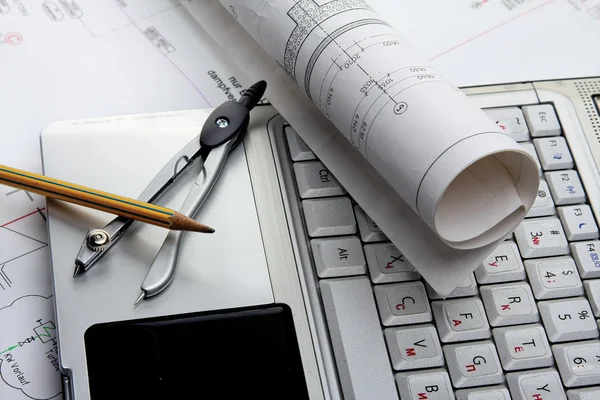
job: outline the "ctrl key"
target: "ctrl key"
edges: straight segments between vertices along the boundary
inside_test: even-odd
[[[539,369],[520,372],[508,373],[506,377],[510,391],[514,400],[565,400],[566,396],[559,376],[557,372],[554,368]]]
[[[396,381],[401,399],[455,400],[455,398],[447,371],[441,368],[431,369],[396,374]]]

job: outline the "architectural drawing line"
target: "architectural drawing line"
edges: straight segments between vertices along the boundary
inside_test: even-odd
[[[4,270],[5,264],[3,264],[0,268],[0,275],[8,285],[10,287],[12,284],[12,282]]]
[[[290,33],[284,52],[284,68],[289,75],[295,80],[295,65],[301,48],[316,26],[332,17],[351,10],[369,10],[371,9],[367,2],[363,0],[333,0],[321,6],[316,3],[315,0],[298,0],[294,6],[288,10],[287,14],[290,19],[297,24],[296,28]],[[314,25],[302,25],[303,20],[306,16]],[[312,10],[313,16],[308,12]],[[319,22],[314,18],[319,18]]]
[[[335,38],[331,37],[331,35],[307,12],[300,5],[300,9],[306,12],[306,14],[320,30],[326,35],[329,40],[333,43],[343,52],[347,55],[350,60],[353,57],[337,42]],[[354,63],[368,78],[376,82],[377,82],[356,60]],[[379,86],[384,93],[389,96],[390,100],[396,103],[394,99],[385,91],[385,89]],[[344,33],[354,30],[352,28],[344,31]],[[310,96],[310,92],[306,93]],[[386,24],[382,22],[383,25],[388,25]],[[317,51],[317,49],[314,50]]]
[[[1,228],[12,232],[19,235],[27,238],[37,242],[41,244],[47,245],[48,244],[32,237],[22,233],[14,230],[4,226]]]
[[[13,258],[3,262],[5,263],[6,264],[26,256],[34,252],[42,249],[48,246],[47,244],[42,245],[44,246],[40,246],[40,247],[25,253]]]
[[[304,85],[306,93],[312,98],[310,92],[310,81],[312,77],[312,72],[320,56],[327,46],[337,38],[347,32],[358,27],[373,24],[389,25],[382,20],[372,19],[364,20],[355,21],[349,24],[347,24],[337,29],[330,34],[326,32],[327,36],[316,48],[312,54],[307,66],[305,74],[305,80]],[[364,50],[356,42],[355,43],[363,52]],[[319,25],[317,26],[324,31],[324,29]],[[347,56],[348,54],[344,49],[344,52]]]
[[[432,61],[461,47],[479,38],[480,38],[493,31],[530,13],[548,5],[556,1],[554,0],[549,0],[529,10],[515,16],[472,37],[431,58],[428,61]]]
[[[360,40],[358,43],[354,41],[356,44],[360,43],[367,40],[372,39],[376,37],[382,36],[386,36],[386,34],[379,34],[377,35],[373,35]],[[319,91],[320,95],[319,100],[319,104],[323,102],[322,95],[323,91],[323,87],[325,83],[325,79],[323,79],[321,83],[320,89]],[[324,76],[328,76],[330,72],[334,65],[338,66],[336,61],[332,59],[333,63],[329,67],[325,73]],[[341,52],[340,52],[336,58],[336,59],[340,57],[340,56],[345,53]],[[337,72],[336,70],[336,75],[340,72],[339,68]],[[331,85],[328,87],[331,88]]]
[[[37,209],[34,211],[23,216],[17,218],[13,220],[0,225],[0,229],[2,227],[5,227],[16,222],[33,215],[36,214],[41,211],[45,210],[45,207]]]

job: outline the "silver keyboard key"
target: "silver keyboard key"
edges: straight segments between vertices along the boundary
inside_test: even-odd
[[[600,340],[590,340],[581,342],[553,345],[552,348],[561,377],[565,386],[572,387],[594,385],[600,385]]]
[[[574,167],[574,162],[564,137],[551,137],[547,138],[539,138],[533,140],[534,145],[537,150],[541,164],[544,170],[551,170],[570,169]]]
[[[432,324],[419,325],[402,327],[386,328],[384,333],[390,354],[393,366],[395,370],[409,370],[422,368],[441,367],[444,363],[443,353],[436,329]]]
[[[524,280],[526,276],[522,260],[515,242],[511,241],[504,241],[483,261],[483,265],[477,268],[474,273],[477,280],[480,284],[499,283],[513,281]]]
[[[600,387],[595,387],[575,389],[572,389],[567,391],[568,400],[596,400],[600,399]]]
[[[375,283],[383,283],[402,282],[416,280],[420,278],[420,273],[417,272],[414,267],[391,242],[386,243],[374,243],[365,245],[364,250],[372,281]]]
[[[317,159],[315,155],[292,127],[288,126],[284,128],[290,154],[293,161],[299,161],[312,160]]]
[[[378,226],[374,222],[364,211],[360,206],[356,205],[354,208],[361,238],[366,243],[373,242],[390,241],[387,237]]]
[[[522,324],[538,322],[540,318],[529,284],[524,283],[511,283],[483,286],[480,290],[483,303],[491,326],[501,326]]]
[[[510,394],[507,388],[503,385],[495,385],[482,388],[478,388],[462,389],[456,391],[456,400],[511,400]]]
[[[561,134],[561,127],[555,111],[552,105],[548,104],[538,105],[524,106],[522,109],[528,125],[529,125],[531,132],[532,137],[557,136]]]
[[[311,246],[314,256],[316,271],[320,278],[346,276],[366,274],[366,263],[360,240],[355,236],[347,237],[323,238],[311,240]]]
[[[308,234],[312,237],[316,237],[342,235],[347,235],[356,233],[357,228],[351,203],[349,198],[345,197],[336,197],[332,198],[314,199],[303,200],[302,202]]]
[[[293,164],[298,191],[301,198],[305,198],[326,197],[342,195],[346,194],[346,191],[326,167],[319,161],[308,161],[304,162],[298,162]]]
[[[458,388],[489,385],[502,383],[504,380],[503,372],[495,346],[492,341],[487,340],[475,342],[447,345],[443,346],[443,350],[447,363],[449,372],[453,385]]]
[[[521,254],[525,258],[532,258],[565,255],[569,253],[569,249],[568,242],[564,233],[560,220],[555,217],[546,217],[542,218],[526,219],[520,223],[514,232]]]
[[[584,292],[581,280],[574,261],[570,256],[563,256],[561,257],[526,260],[525,265],[530,284],[535,298],[539,300],[544,299],[549,299],[582,295]]]
[[[513,400],[567,400],[560,377],[557,371],[553,368],[544,368],[542,369],[507,373],[506,378]]]
[[[547,367],[553,365],[553,355],[543,326],[539,324],[529,324],[527,325],[513,326],[497,328],[493,328],[493,334],[500,359],[505,370],[517,370]]]
[[[478,294],[478,288],[477,283],[474,277],[473,273],[472,273],[464,280],[450,293],[446,297],[441,297],[430,285],[426,283],[427,292],[428,292],[430,299],[446,299],[462,297],[473,296]]]
[[[588,300],[582,297],[542,301],[537,304],[550,342],[561,342],[578,340],[593,339],[598,338],[598,327],[594,319]]]
[[[519,144],[523,150],[524,150],[530,155],[531,155],[538,167],[538,172],[541,177],[542,175],[542,166],[539,158],[535,148],[532,142],[521,142]]]
[[[595,278],[600,278],[600,241],[596,240],[584,242],[572,243],[571,242],[570,247],[580,275],[582,279]]]
[[[334,353],[344,398],[361,400],[384,399],[391,399],[398,400],[398,396],[389,362],[387,351],[380,325],[369,279],[365,277],[353,277],[349,278],[335,278],[322,280],[320,284],[325,314],[328,324]]]
[[[483,339],[491,337],[491,332],[482,302],[476,298],[466,298],[462,299],[437,301],[432,302],[431,305],[441,341],[445,343],[459,341]]]
[[[546,180],[550,188],[554,201],[556,205],[566,205],[582,203],[586,202],[586,195],[578,174],[576,170],[563,170],[559,171],[554,171],[546,172],[545,175]]]
[[[491,119],[495,121],[501,132],[505,133],[516,141],[521,142],[530,140],[529,131],[523,114],[520,108],[516,107],[504,107],[506,108],[485,109],[484,111]]]
[[[379,285],[374,286],[375,296],[382,322],[385,326],[423,323],[432,321],[432,315],[430,306],[423,283],[419,281],[409,282]]]
[[[600,279],[595,279],[593,280],[585,280],[584,285],[586,294],[595,317],[600,319]]]
[[[596,223],[595,219],[589,206],[585,204],[579,204],[581,205],[563,206],[558,208],[558,213],[563,225],[568,241],[576,241],[597,239],[599,235],[598,227]]]
[[[456,400],[448,374],[444,369],[438,368],[420,371],[406,372],[396,374],[396,380],[401,400]],[[374,397],[372,400],[380,400]]]
[[[540,182],[536,198],[532,206],[526,216],[528,218],[534,217],[551,216],[556,214],[556,210],[555,205],[553,200],[547,183],[544,179],[540,179]]]

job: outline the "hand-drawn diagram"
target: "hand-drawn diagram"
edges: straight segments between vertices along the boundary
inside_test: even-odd
[[[9,386],[13,390],[33,399],[45,400],[58,398],[61,393],[59,376],[58,351],[56,337],[56,327],[53,321],[52,310],[52,299],[47,297],[32,295],[18,298],[8,306],[0,309],[0,321],[10,321],[9,328],[0,330],[0,381]]]
[[[0,163],[40,173],[39,134],[47,124],[61,119],[138,113],[153,110],[163,111],[212,107],[229,98],[206,72],[215,71],[226,81],[240,83],[231,95],[237,98],[244,86],[250,84],[236,66],[231,65],[213,46],[178,0],[0,0],[0,88],[0,104],[3,145],[0,149]],[[53,315],[51,278],[44,197],[0,185],[0,375],[0,400],[44,399],[60,397],[60,375],[57,371],[58,360],[53,341],[48,342],[46,334],[55,322]],[[14,93],[36,93],[27,98]],[[32,117],[30,109],[39,110]],[[27,107],[20,103],[25,98]],[[38,55],[32,59],[26,55]]]

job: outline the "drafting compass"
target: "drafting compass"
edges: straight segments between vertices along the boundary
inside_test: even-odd
[[[188,167],[199,160],[203,160],[202,170],[193,184],[179,212],[193,219],[210,193],[220,174],[229,154],[242,140],[249,124],[250,112],[261,99],[266,89],[266,81],[259,81],[243,93],[239,101],[228,101],[222,104],[213,111],[204,124],[199,134],[174,156],[157,174],[138,198],[138,200],[150,203],[155,202]],[[101,228],[88,230],[75,261],[74,278],[88,270],[119,240],[134,221],[124,217],[117,217]],[[177,264],[179,251],[185,232],[170,230],[162,245],[145,279],[141,285],[141,293],[135,304],[145,298],[155,296],[167,287],[173,278]]]

